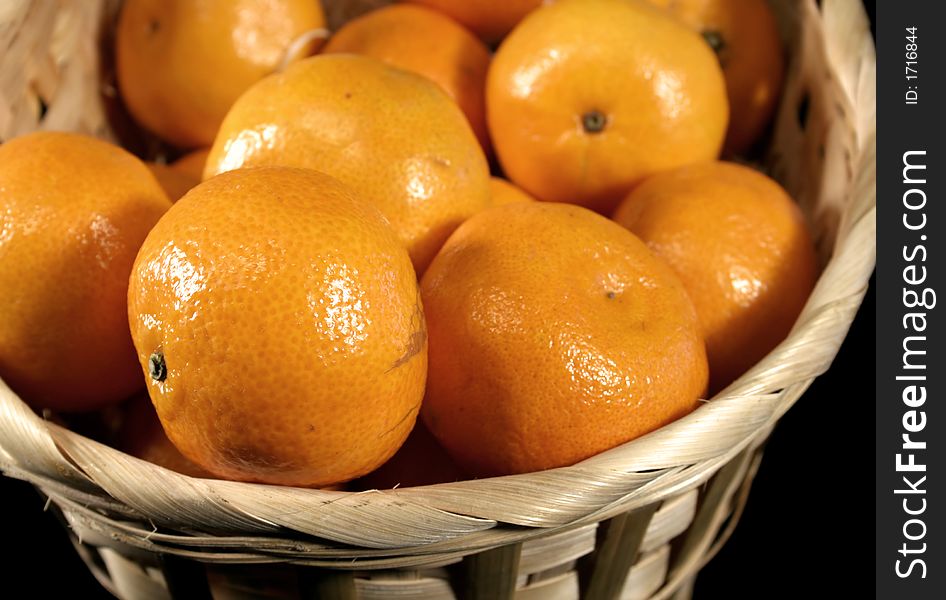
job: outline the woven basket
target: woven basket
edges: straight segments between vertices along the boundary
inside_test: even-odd
[[[653,433],[571,467],[530,474],[403,489],[348,493],[193,479],[138,460],[39,417],[0,381],[0,467],[6,475],[29,481],[48,497],[67,523],[77,549],[101,584],[118,596],[126,598],[204,597],[431,598],[688,598],[696,573],[715,553],[735,524],[761,457],[760,447],[780,417],[831,363],[862,300],[875,259],[875,56],[866,18],[859,0],[780,0],[774,2],[790,57],[785,89],[765,164],[802,205],[814,231],[824,271],[790,336],[758,365],[692,414]],[[116,140],[114,88],[109,85],[108,39],[119,2],[114,0],[4,0],[0,5],[0,140],[37,129],[74,130]],[[326,1],[331,27],[380,1]]]

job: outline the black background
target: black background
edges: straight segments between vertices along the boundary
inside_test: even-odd
[[[874,504],[874,376],[875,313],[874,280],[845,341],[830,370],[816,380],[794,407],[781,419],[766,446],[762,464],[751,491],[745,512],[731,539],[697,577],[695,600],[706,598],[864,598],[873,596]]]
[[[766,446],[765,456],[741,522],[718,556],[701,571],[696,584],[695,599],[832,597],[859,598],[873,596],[874,508],[874,387],[875,308],[873,279],[860,311],[830,371],[818,379],[796,405],[783,417]],[[22,583],[29,597],[110,598],[89,573],[68,542],[65,531],[53,515],[43,512],[44,502],[28,484],[0,477],[0,500],[4,513],[0,563],[3,567],[5,590]],[[865,1],[873,24],[874,3]]]

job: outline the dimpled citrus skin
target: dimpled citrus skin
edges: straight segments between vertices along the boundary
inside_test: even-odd
[[[137,0],[125,0],[116,31],[117,78],[123,100],[136,121],[166,141],[185,148],[210,145],[228,108],[247,87],[277,69],[292,41],[307,31],[324,27],[325,21],[319,0]],[[316,48],[310,43],[297,54],[305,56]]]
[[[449,235],[460,223],[489,204],[488,164],[462,112],[437,85],[424,77],[390,67],[372,58],[339,54],[316,56],[294,64],[284,72],[259,82],[237,101],[225,119],[208,159],[204,177],[247,166],[276,165],[316,169],[332,175],[351,187],[360,197],[373,203],[386,216],[407,249],[419,274]]]
[[[693,410],[708,381],[706,356],[694,309],[672,270],[652,255],[643,243],[616,224],[581,207],[534,202],[495,207],[470,219],[452,235],[421,280],[429,334],[430,364],[427,395],[422,410],[423,421],[462,467],[479,476],[521,473],[569,465],[655,429]]]
[[[381,214],[333,178],[310,170],[273,167],[233,171],[202,183],[180,200],[155,227],[142,247],[131,278],[128,315],[141,367],[148,374],[150,356],[159,351],[166,366],[166,379],[148,377],[148,389],[168,437],[185,456],[221,477],[286,485],[323,486],[365,475],[393,455],[411,430],[422,398],[427,364],[424,320],[415,275],[408,256]]]
[[[401,4],[383,7],[350,21],[332,36],[323,50],[323,54],[345,52],[373,57],[393,66],[413,72],[433,80],[460,106],[485,152],[490,152],[485,113],[485,83],[491,57],[489,49],[471,33],[442,13],[419,6]]]
[[[498,206],[511,203],[520,202],[527,202],[534,201],[534,199],[515,185],[503,179],[496,177],[490,177],[491,201],[491,206]]]
[[[724,74],[732,118],[729,124],[723,151],[726,156],[746,152],[761,136],[772,117],[780,97],[785,67],[785,60],[776,19],[766,0],[649,0],[654,4],[665,7],[691,27],[705,35],[716,35],[721,47],[717,52]]]
[[[170,206],[170,202],[142,161],[120,148],[94,138],[73,134],[44,132],[21,136],[0,145],[0,364],[0,377],[32,407],[66,411],[92,410],[125,399],[143,386],[125,316],[128,278],[136,254],[149,229]]]
[[[813,288],[818,272],[816,254],[801,211],[779,184],[759,172],[733,163],[710,162],[663,173],[648,179],[630,194],[615,213],[614,219],[640,237],[678,273],[695,305],[706,340],[711,376],[711,391],[720,391],[773,349],[789,332]]]
[[[505,40],[494,57],[487,80],[487,117],[494,148],[508,178],[540,200],[576,203],[608,215],[634,184],[653,172],[717,157],[723,141],[728,115],[725,85],[717,59],[702,37],[660,9],[640,0],[561,0],[532,12]]]
[[[456,20],[475,33],[488,43],[493,43],[498,41],[516,26],[518,22],[530,12],[542,5],[542,0],[406,0],[409,2],[426,6],[440,11]]]

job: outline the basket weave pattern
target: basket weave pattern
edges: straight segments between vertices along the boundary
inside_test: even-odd
[[[689,583],[734,526],[770,429],[833,359],[862,300],[875,259],[875,57],[866,17],[858,0],[779,0],[774,3],[789,47],[789,69],[766,166],[800,203],[815,234],[824,272],[790,336],[758,365],[693,413],[653,433],[571,467],[530,474],[403,489],[348,493],[193,479],[139,460],[38,417],[0,381],[0,468],[6,475],[30,481],[52,500],[71,527],[79,551],[102,583],[121,597],[162,596],[186,586],[188,598],[212,587],[215,597],[244,597],[249,591],[317,590],[317,597],[494,598],[572,598],[648,598],[687,597]],[[106,99],[115,93],[107,84],[101,45],[120,3],[115,0],[7,0],[0,4],[0,141],[37,129],[72,130],[112,138]],[[336,1],[326,3],[331,27],[381,1]]]

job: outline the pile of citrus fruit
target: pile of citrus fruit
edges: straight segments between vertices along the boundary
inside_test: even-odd
[[[681,418],[744,373],[787,335],[815,283],[818,264],[803,216],[785,190],[761,172],[725,159],[748,157],[762,144],[780,91],[783,61],[774,20],[763,0],[417,0],[377,8],[328,33],[319,0],[125,0],[118,25],[115,48],[117,81],[123,102],[140,127],[165,143],[161,161],[147,163],[114,144],[71,133],[36,132],[0,144],[0,375],[32,408],[66,414],[121,405],[125,422],[112,441],[129,453],[191,475],[301,486],[394,486],[534,471],[573,464]]]

